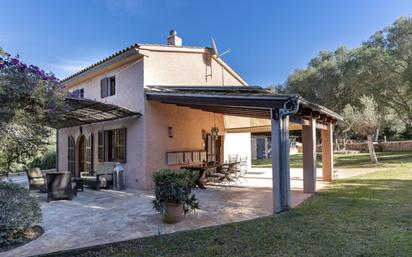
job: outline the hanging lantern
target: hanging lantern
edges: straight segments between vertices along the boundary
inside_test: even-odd
[[[214,125],[211,129],[211,134],[212,140],[216,141],[218,137],[219,130],[217,126],[216,125],[215,117],[215,113],[213,113],[213,121]]]
[[[215,126],[211,128],[211,135],[213,140],[217,140],[219,131],[218,127]]]

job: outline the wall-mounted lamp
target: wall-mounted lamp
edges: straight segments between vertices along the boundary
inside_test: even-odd
[[[170,138],[173,138],[173,127],[169,126],[167,130],[168,134],[169,139]]]
[[[80,125],[79,130],[81,136],[83,132],[83,129]]]

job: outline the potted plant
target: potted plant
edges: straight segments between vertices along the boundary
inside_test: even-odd
[[[160,169],[153,174],[153,178],[155,185],[155,200],[153,200],[153,208],[160,212],[162,214],[164,223],[178,223],[189,211],[199,209],[199,203],[194,194],[191,193],[191,189],[194,184],[194,179],[190,171],[184,170]]]

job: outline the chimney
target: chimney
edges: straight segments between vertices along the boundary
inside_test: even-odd
[[[171,30],[169,34],[169,36],[167,40],[167,44],[169,45],[178,46],[182,46],[182,37],[181,39],[178,35],[177,37],[177,32],[175,30]]]

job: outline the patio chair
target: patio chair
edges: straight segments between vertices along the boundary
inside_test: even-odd
[[[93,174],[94,175],[92,175],[87,172],[81,172],[81,178],[83,181],[84,185],[94,189],[99,190],[102,188],[108,188],[113,187],[113,169],[115,165],[115,163],[105,163],[101,164],[98,164]]]
[[[238,166],[239,166],[239,170],[241,174],[242,175],[247,173],[247,161],[248,157],[247,156],[243,156],[242,158],[242,155],[239,159],[239,163],[240,162]]]
[[[66,171],[62,172],[50,172],[46,174],[47,182],[47,203],[51,200],[57,200],[66,199],[71,200],[77,195],[77,191],[75,189],[75,183],[72,179],[72,175],[70,171]]]
[[[229,154],[228,157],[228,162],[230,163],[237,162],[238,160],[238,154]]]
[[[29,168],[26,172],[28,178],[29,186],[29,190],[40,190],[40,191],[45,193],[46,191],[46,183],[45,174],[44,176],[40,169],[41,168],[31,168],[30,170]]]

